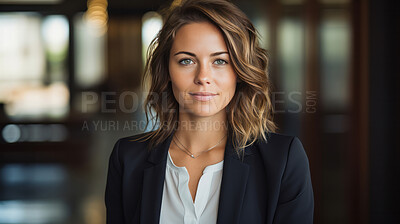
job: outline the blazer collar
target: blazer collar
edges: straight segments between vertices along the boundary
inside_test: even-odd
[[[239,220],[249,173],[249,165],[241,161],[243,158],[239,157],[233,147],[231,135],[228,135],[228,137],[225,149],[222,180],[221,183],[219,203],[218,208],[217,223],[237,223]],[[167,156],[174,132],[163,143],[151,150],[147,161],[152,165],[144,170],[144,171],[141,206],[141,214],[140,223],[145,224],[159,223],[163,190],[165,175]],[[244,157],[253,154],[253,147],[247,147],[244,153]]]

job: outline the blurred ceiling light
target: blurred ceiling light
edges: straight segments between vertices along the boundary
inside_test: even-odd
[[[2,131],[2,136],[5,141],[9,143],[13,143],[16,142],[20,139],[21,135],[21,131],[19,127],[17,125],[13,124],[9,124],[5,126]]]
[[[267,18],[262,16],[257,16],[254,20],[254,24],[260,36],[260,43],[262,47],[266,49],[270,49],[271,36],[270,31],[269,23]]]
[[[303,93],[304,89],[304,50],[303,45],[304,41],[304,27],[301,21],[297,20],[298,19],[288,17],[283,19],[279,24],[278,33],[278,52],[280,63],[280,70],[282,73],[282,88],[287,94],[292,96],[297,92]],[[289,100],[285,105],[286,109],[297,110],[292,108],[298,108],[298,104],[297,100]]]
[[[48,163],[44,164],[44,163],[37,164],[33,163],[29,164],[19,163],[6,163],[0,170],[0,179],[4,185],[2,186],[30,185],[32,188],[34,185],[43,187],[45,184],[47,188],[52,185],[55,186],[59,186],[67,181],[68,175],[66,168],[62,164]]]
[[[155,12],[147,12],[142,18],[142,24],[143,22],[142,29],[142,35],[143,43],[147,45],[151,44],[150,43],[155,37],[159,31],[162,27],[163,22],[161,17],[162,16]]]
[[[27,124],[19,125],[13,124],[9,124],[3,127],[2,136],[5,141],[9,143],[20,142],[61,142],[65,141],[68,137],[68,129],[65,125],[59,124]]]
[[[58,200],[43,200],[5,200],[1,201],[0,206],[0,223],[16,224],[25,223],[29,224],[46,223],[64,223],[61,221],[67,220],[68,214],[68,206],[65,202]]]
[[[336,11],[327,11],[321,18],[319,33],[319,37],[320,42],[319,51],[321,90],[321,105],[323,110],[344,111],[350,107],[351,99],[351,82],[350,67],[352,43],[351,30],[348,13],[336,13]]]
[[[45,43],[46,47],[50,52],[55,53],[60,53],[66,50],[68,45],[69,33],[69,26],[67,18],[65,16],[57,15],[53,15],[51,16],[47,16],[44,20],[42,26],[42,33]]]
[[[91,88],[102,83],[106,77],[107,63],[106,57],[107,53],[106,35],[98,35],[97,28],[94,27],[85,20],[82,14],[77,14],[74,19],[75,37],[75,43],[74,48],[76,53],[74,58],[75,62],[75,81],[80,87],[87,88]]]
[[[46,59],[40,32],[41,22],[41,18],[39,14],[31,13],[2,13],[0,16],[0,80],[9,81],[34,80],[40,80],[44,77],[46,65]]]
[[[67,139],[69,134],[66,126],[61,124],[22,124],[18,125],[14,124],[8,124],[3,128],[2,132],[2,136],[4,140],[8,143],[23,142],[62,142]]]
[[[163,22],[161,15],[156,12],[148,12],[142,16],[142,53],[144,61],[146,61],[146,53],[149,46],[151,42],[156,36],[160,29],[162,28]]]
[[[88,0],[87,2],[87,6],[88,8],[85,14],[85,17],[89,24],[90,24],[98,30],[98,35],[104,35],[107,30],[108,15],[107,8],[108,4],[107,0]]]

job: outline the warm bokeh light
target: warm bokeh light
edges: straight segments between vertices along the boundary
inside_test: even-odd
[[[107,30],[108,15],[107,8],[108,4],[107,0],[88,0],[87,3],[87,10],[85,14],[86,19],[92,26],[96,28],[98,32],[97,34],[100,35],[104,35]]]
[[[48,86],[22,85],[15,89],[8,95],[7,102],[5,107],[7,115],[14,120],[29,119],[42,119],[48,117],[48,118],[59,119],[64,118],[68,114],[69,108],[69,91],[67,87],[64,83],[53,83]]]

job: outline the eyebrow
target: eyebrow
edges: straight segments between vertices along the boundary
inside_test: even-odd
[[[181,54],[185,54],[195,57],[197,56],[193,53],[184,51],[182,51],[175,53],[174,56]],[[228,52],[224,51],[220,51],[222,52],[216,52],[209,55],[211,56],[215,56],[223,54],[228,54]]]

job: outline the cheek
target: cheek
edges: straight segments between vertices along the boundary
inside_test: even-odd
[[[184,76],[173,75],[172,77],[171,75],[171,83],[174,89],[175,88],[177,91],[182,92],[187,91],[187,87],[190,86],[190,82],[189,79]]]
[[[182,90],[178,81],[178,84],[174,79],[172,76],[171,84],[173,92],[174,95],[177,100],[178,100],[179,94]]]
[[[175,91],[184,92],[188,92],[193,83],[194,70],[192,69],[183,69],[176,65],[170,65],[169,71],[169,75],[171,83]]]
[[[236,89],[237,79],[235,74],[231,74],[222,78],[219,83],[220,83],[220,85],[224,91],[225,92],[234,93]]]
[[[229,96],[229,101],[232,99],[235,94],[236,90],[236,83],[237,85],[236,81],[231,83],[230,84],[229,90],[227,90],[227,91],[229,95],[228,98]]]
[[[188,83],[189,80],[184,78],[183,76],[180,76],[175,73],[171,77],[171,83],[172,89],[175,99],[179,102],[183,102],[183,100],[187,97],[186,93],[188,90],[188,86],[190,86],[190,83]]]
[[[179,70],[177,70],[175,66],[170,64],[169,69],[169,78],[171,82],[172,87],[175,94],[175,91],[179,91],[180,81],[181,80],[180,77]]]

